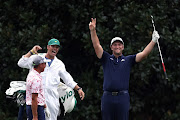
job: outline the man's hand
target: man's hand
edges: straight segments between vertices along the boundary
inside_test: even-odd
[[[44,107],[45,115],[45,116],[49,118],[50,117],[50,113],[47,107],[45,109]]]
[[[91,18],[91,22],[89,24],[89,29],[92,30],[90,31],[95,30],[96,26],[96,17],[95,19]]]
[[[78,90],[78,93],[82,101],[84,99],[85,95],[85,94],[82,89],[82,88]]]
[[[152,41],[156,43],[157,41],[160,37],[157,31],[155,30],[154,29],[152,36]]]
[[[38,54],[38,52],[37,51],[42,49],[39,45],[35,45],[31,50],[31,52],[36,53],[34,54]]]

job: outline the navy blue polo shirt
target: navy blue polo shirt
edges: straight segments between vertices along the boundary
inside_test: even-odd
[[[132,66],[136,63],[135,61],[136,55],[120,56],[117,58],[113,55],[111,55],[105,51],[103,51],[103,54],[101,60],[100,58],[103,67],[104,79],[103,86],[103,90],[106,91],[115,91],[128,90],[129,86],[130,71]]]

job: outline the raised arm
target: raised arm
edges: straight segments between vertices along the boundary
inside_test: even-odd
[[[18,63],[17,63],[19,67],[24,68],[31,69],[32,68],[31,63],[33,61],[29,61],[29,57],[34,54],[37,54],[37,51],[41,49],[42,49],[39,45],[35,45],[34,47],[19,59]]]
[[[25,57],[29,57],[33,54],[38,54],[38,50],[39,50],[43,49],[38,45],[35,45],[28,53],[23,56]]]
[[[103,53],[103,49],[101,45],[100,44],[98,37],[96,33],[96,17],[95,19],[91,18],[91,23],[90,21],[89,26],[91,37],[91,38],[93,45],[94,48],[97,56],[99,59],[101,58]]]
[[[146,46],[144,50],[136,55],[136,62],[139,62],[146,58],[152,50],[157,41],[160,37],[157,31],[154,31],[152,35],[152,41]]]

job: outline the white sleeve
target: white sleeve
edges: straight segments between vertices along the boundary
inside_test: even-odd
[[[33,68],[32,63],[32,58],[31,60],[29,56],[29,58],[27,57],[22,56],[19,60],[17,64],[18,64],[19,67],[23,68],[32,69]]]
[[[77,84],[73,79],[71,75],[67,72],[65,68],[64,69],[59,71],[59,74],[62,79],[66,85],[72,88],[73,90],[74,88]]]

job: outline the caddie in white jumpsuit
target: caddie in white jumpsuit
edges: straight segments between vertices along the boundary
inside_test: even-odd
[[[44,72],[41,73],[43,79],[43,83],[45,91],[45,98],[47,107],[50,113],[50,115],[48,118],[46,115],[46,120],[57,120],[57,117],[60,112],[59,109],[60,106],[59,101],[59,95],[57,91],[58,86],[60,83],[60,77],[64,82],[65,84],[73,89],[77,90],[81,100],[83,100],[85,95],[81,87],[79,87],[70,74],[66,71],[64,63],[56,57],[57,52],[58,54],[60,44],[58,40],[56,39],[50,39],[47,46],[47,53],[37,53],[38,50],[42,49],[41,47],[37,45],[32,48],[27,54],[22,56],[18,62],[18,66],[22,67],[23,68],[32,69],[32,63],[33,55],[31,58],[30,56],[34,54],[37,54],[41,56],[45,59],[49,59],[52,61],[48,63],[46,63],[46,67],[44,71]]]

